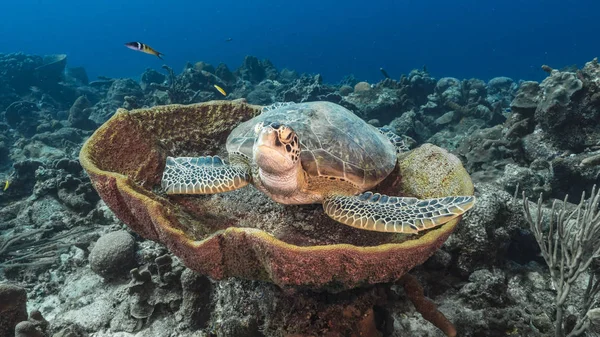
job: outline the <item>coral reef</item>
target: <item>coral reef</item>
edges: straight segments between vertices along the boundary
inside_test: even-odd
[[[29,90],[29,87],[37,84],[35,73],[35,69],[43,65],[43,57],[35,55],[28,55],[21,53],[14,53],[12,54],[0,54],[0,72],[2,80],[2,84],[1,84],[3,96],[7,95],[11,90],[15,94],[19,95],[24,93]]]
[[[22,101],[17,101],[9,105],[6,109],[4,114],[7,124],[19,132],[26,137],[30,137],[35,134],[40,124],[40,116],[38,107],[34,103]]]
[[[556,289],[533,232],[522,211],[521,194],[533,200],[542,195],[541,205],[530,205],[534,222],[539,208],[543,219],[551,218],[553,198],[570,213],[578,208],[570,201],[600,182],[600,131],[598,121],[599,64],[593,60],[580,69],[544,66],[539,72],[548,77],[540,83],[500,77],[484,81],[479,79],[434,78],[423,68],[397,78],[388,77],[377,83],[365,83],[351,75],[334,85],[318,74],[301,74],[289,69],[277,70],[271,62],[248,56],[238,68],[198,62],[188,64],[181,72],[166,67],[146,70],[139,81],[117,78],[88,79],[84,68],[68,66],[64,55],[0,54],[0,177],[7,190],[0,189],[0,286],[20,285],[18,318],[11,319],[5,335],[22,334],[52,336],[281,336],[318,335],[429,336],[554,336],[556,328]],[[258,113],[258,108],[240,102],[226,103],[238,107],[228,114],[215,110],[182,113],[166,122],[189,124],[188,130],[146,144],[161,129],[141,117],[139,110],[172,103],[198,103],[218,99],[235,100],[241,98],[260,106],[277,102],[327,100],[344,106],[371,123],[410,137],[413,149],[404,159],[406,174],[427,181],[421,174],[432,166],[427,157],[448,157],[436,145],[459,157],[474,182],[478,205],[452,230],[452,234],[426,261],[401,278],[399,273],[373,286],[355,280],[356,288],[343,290],[341,282],[328,284],[330,292],[315,291],[328,281],[329,270],[310,273],[296,254],[288,270],[263,268],[241,276],[262,281],[232,277],[217,281],[186,266],[200,270],[186,244],[179,250],[143,238],[152,237],[163,243],[166,237],[189,237],[190,246],[220,230],[222,240],[206,240],[214,249],[244,245],[257,249],[227,250],[208,270],[220,268],[219,278],[231,275],[237,262],[249,264],[260,254],[281,254],[264,248],[281,239],[301,249],[343,242],[360,248],[378,246],[386,237],[360,233],[328,220],[319,206],[281,206],[251,188],[215,196],[167,198],[154,188],[159,176],[145,173],[159,171],[163,154],[225,154],[222,144],[232,126]],[[100,129],[96,132],[107,137],[134,129],[109,149],[115,153],[136,153],[123,174],[111,174],[99,186],[126,207],[116,212],[128,224],[139,217],[139,229],[157,215],[180,226],[169,231],[150,230],[141,237],[130,231],[99,196],[77,157],[84,142],[97,127],[110,119],[129,122],[120,129]],[[91,267],[100,237],[128,232],[134,251],[111,279],[96,274]],[[575,282],[563,307],[564,332],[575,331],[578,322],[595,322],[595,310],[580,311],[586,292],[586,282]],[[178,205],[178,212],[138,213],[137,197]],[[345,255],[342,263],[321,257],[318,265],[334,270],[345,265],[347,272],[358,275],[354,255]],[[104,172],[123,167],[114,155],[97,152],[95,163],[105,159]],[[390,179],[381,188],[411,194],[415,187]],[[323,272],[323,283],[296,288],[292,283],[316,278]],[[265,246],[256,246],[256,231],[273,233],[264,237]],[[0,327],[9,317],[0,298]],[[390,272],[388,264],[368,282]],[[599,334],[598,326],[590,324],[588,335]],[[226,89],[227,97],[216,91],[214,83]],[[106,250],[122,251],[109,240]],[[586,269],[581,276],[595,275],[595,269]],[[412,276],[422,285],[410,287]],[[205,121],[194,119],[200,112]]]
[[[280,101],[305,102],[312,101],[328,101],[336,103],[340,103],[341,97],[335,93],[335,89],[327,85],[323,84],[322,76],[318,75],[313,76],[302,76],[291,83],[283,90],[281,90],[281,97]]]
[[[242,65],[236,70],[235,75],[241,79],[241,80],[248,81],[252,83],[258,83],[266,79],[272,80],[276,79],[278,73],[272,63],[268,60],[259,60],[253,56],[246,56],[244,60]]]
[[[377,85],[372,87],[366,82],[360,82],[355,84],[353,93],[344,96],[341,104],[352,110],[360,116],[367,120],[372,119],[378,119],[382,124],[387,124],[395,117],[415,108],[420,104],[427,102],[427,96],[433,91],[434,81],[427,73],[418,71],[412,71],[408,77],[402,77],[399,82],[388,78]]]

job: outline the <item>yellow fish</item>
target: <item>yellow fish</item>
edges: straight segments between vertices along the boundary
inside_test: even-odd
[[[163,58],[160,56],[164,56],[164,54],[157,51],[151,47],[143,43],[139,42],[128,42],[130,43],[125,43],[125,46],[133,50],[141,51],[142,52],[153,55],[157,56],[160,60],[161,59]]]
[[[227,94],[224,89],[223,89],[219,86],[215,84],[214,87],[224,96],[228,95]]]
[[[5,191],[9,188],[10,184],[10,180],[6,180],[5,185],[3,189],[3,191]]]

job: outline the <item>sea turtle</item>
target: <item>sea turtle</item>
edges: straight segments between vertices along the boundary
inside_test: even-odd
[[[338,222],[361,229],[384,232],[414,233],[440,225],[462,214],[471,208],[476,200],[473,196],[454,196],[422,200],[411,197],[394,197],[366,191],[376,186],[393,171],[396,165],[398,152],[404,150],[402,139],[386,129],[379,129],[367,123],[346,108],[330,102],[308,102],[304,103],[281,103],[263,108],[261,114],[237,126],[228,136],[226,146],[229,157],[229,165],[217,156],[193,157],[167,157],[161,184],[167,194],[213,194],[238,189],[250,183],[275,201],[284,204],[301,204],[322,203],[326,214]]]

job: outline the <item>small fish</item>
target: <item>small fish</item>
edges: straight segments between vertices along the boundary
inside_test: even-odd
[[[5,191],[9,188],[10,184],[10,180],[6,180],[3,190],[4,191]]]
[[[160,57],[165,55],[155,50],[151,47],[143,43],[139,42],[128,42],[130,43],[125,43],[125,46],[133,50],[141,51],[142,52],[153,55],[157,56],[159,59],[163,59]]]
[[[380,72],[382,73],[385,78],[390,78],[387,72],[384,68],[380,68]]]
[[[223,89],[219,86],[215,84],[214,87],[224,96],[228,95],[227,94],[224,89]]]
[[[226,39],[225,42],[229,42],[233,40],[231,37],[230,37]]]

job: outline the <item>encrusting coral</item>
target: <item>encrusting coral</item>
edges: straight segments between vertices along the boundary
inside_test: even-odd
[[[422,263],[441,246],[454,229],[458,221],[453,221],[414,239],[399,235],[359,231],[328,220],[321,212],[304,207],[275,205],[253,189],[232,192],[219,196],[165,196],[158,188],[166,156],[196,156],[222,152],[222,146],[228,134],[237,124],[258,114],[261,107],[238,101],[218,101],[189,105],[173,105],[129,111],[121,109],[88,140],[80,154],[80,160],[102,198],[119,218],[144,237],[164,244],[191,269],[216,279],[235,277],[269,281],[281,286],[302,286],[314,289],[337,291],[375,283],[395,281],[415,266]],[[396,192],[406,190],[425,193],[416,197],[423,198],[458,194],[468,195],[473,193],[473,186],[465,170],[455,157],[435,146],[426,146],[412,151],[399,175],[393,173],[381,186]],[[421,165],[427,160],[430,166],[415,179],[401,173],[417,171],[410,165]],[[435,188],[407,188],[408,185],[429,185]],[[266,201],[244,211],[247,203]],[[444,183],[449,179],[457,183]]]

